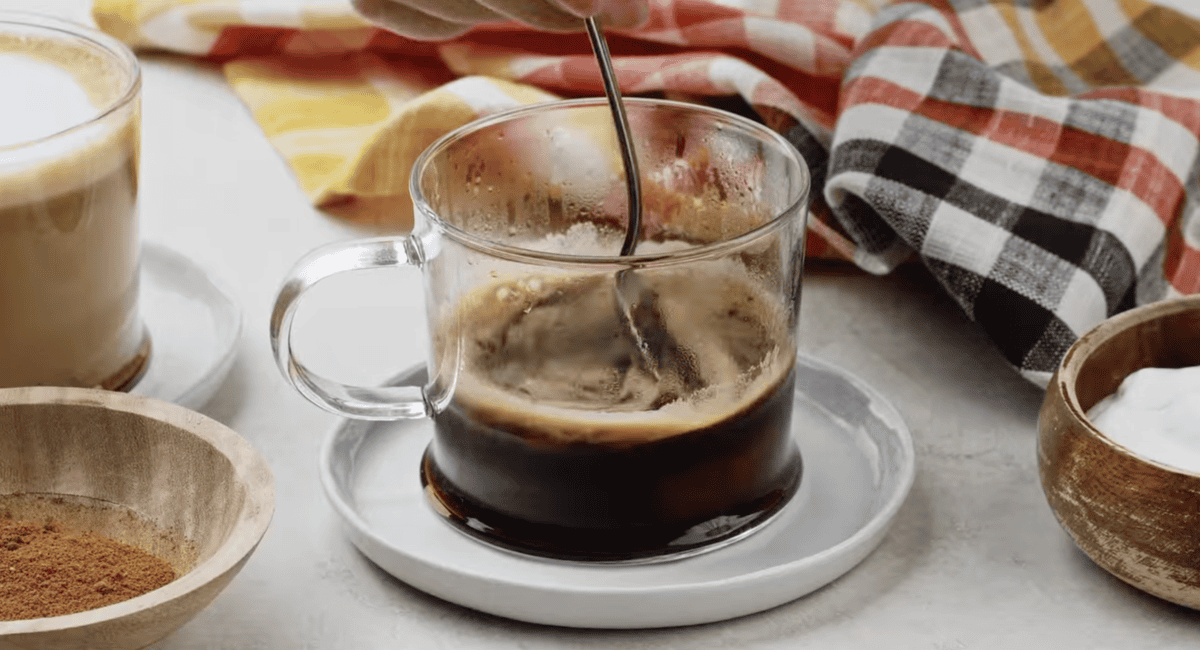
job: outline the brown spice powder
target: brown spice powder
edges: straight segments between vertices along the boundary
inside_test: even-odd
[[[0,519],[0,621],[65,615],[102,607],[132,598],[162,586],[175,579],[176,573],[165,561],[134,547],[88,531],[75,531],[54,523],[40,524]]]

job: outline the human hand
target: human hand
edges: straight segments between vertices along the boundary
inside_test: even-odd
[[[605,27],[624,29],[636,27],[646,20],[648,10],[646,0],[352,0],[354,7],[368,19],[385,28],[407,37],[419,40],[440,40],[460,35],[476,25],[516,20],[536,28],[548,31],[582,31],[584,27],[582,19],[589,16],[598,16]]]

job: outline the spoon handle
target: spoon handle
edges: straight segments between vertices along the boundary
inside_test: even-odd
[[[629,218],[626,235],[620,253],[621,257],[631,255],[635,252],[640,234],[642,205],[640,175],[623,101],[616,79],[607,42],[595,17],[588,17],[586,21],[587,30],[600,70],[608,102],[611,110],[625,170],[629,208]]]

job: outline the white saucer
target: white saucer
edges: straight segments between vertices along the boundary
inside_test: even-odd
[[[147,372],[130,392],[175,403],[194,410],[205,405],[217,391],[233,363],[241,327],[241,312],[231,294],[222,288],[222,283],[185,256],[158,244],[146,242],[142,246],[140,298],[140,310],[152,340],[152,349]]]
[[[550,625],[599,628],[649,628],[708,623],[766,610],[814,591],[852,569],[880,543],[913,483],[915,468],[913,443],[906,425],[888,401],[856,376],[802,354],[797,363],[797,387],[793,428],[805,463],[801,489],[777,519],[752,536],[728,547],[683,560],[640,566],[588,566],[555,562],[499,551],[460,534],[433,512],[421,490],[417,465],[433,431],[430,421],[375,422],[347,421],[332,432],[321,452],[321,477],[328,498],[345,522],[349,539],[371,560],[398,579],[444,600],[503,617]],[[425,371],[419,368],[405,373],[409,377]]]

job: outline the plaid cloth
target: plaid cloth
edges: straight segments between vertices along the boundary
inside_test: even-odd
[[[1044,386],[1073,340],[1109,315],[1142,303],[1200,290],[1200,157],[1200,23],[1171,10],[1133,0],[1067,0],[1023,3],[976,0],[933,1],[892,5],[879,13],[846,74],[824,193],[839,221],[859,245],[855,260],[873,272],[886,272],[914,251],[971,318],[980,324],[1007,359],[1028,378]]]
[[[870,272],[885,273],[915,254],[1026,378],[1044,385],[1066,349],[1080,334],[1116,311],[1173,295],[1200,291],[1200,218],[1197,214],[1200,123],[1200,22],[1141,0],[926,0],[882,6],[882,0],[650,0],[651,18],[642,29],[610,36],[618,74],[624,92],[713,102],[752,113],[790,138],[810,163],[817,188],[808,254],[849,259]],[[224,62],[226,74],[315,203],[349,218],[407,227],[412,216],[405,188],[412,160],[433,138],[489,112],[559,96],[599,94],[602,87],[585,37],[534,33],[515,25],[486,26],[446,44],[417,43],[370,27],[341,0],[94,0],[97,25],[138,48],[174,51]]]

